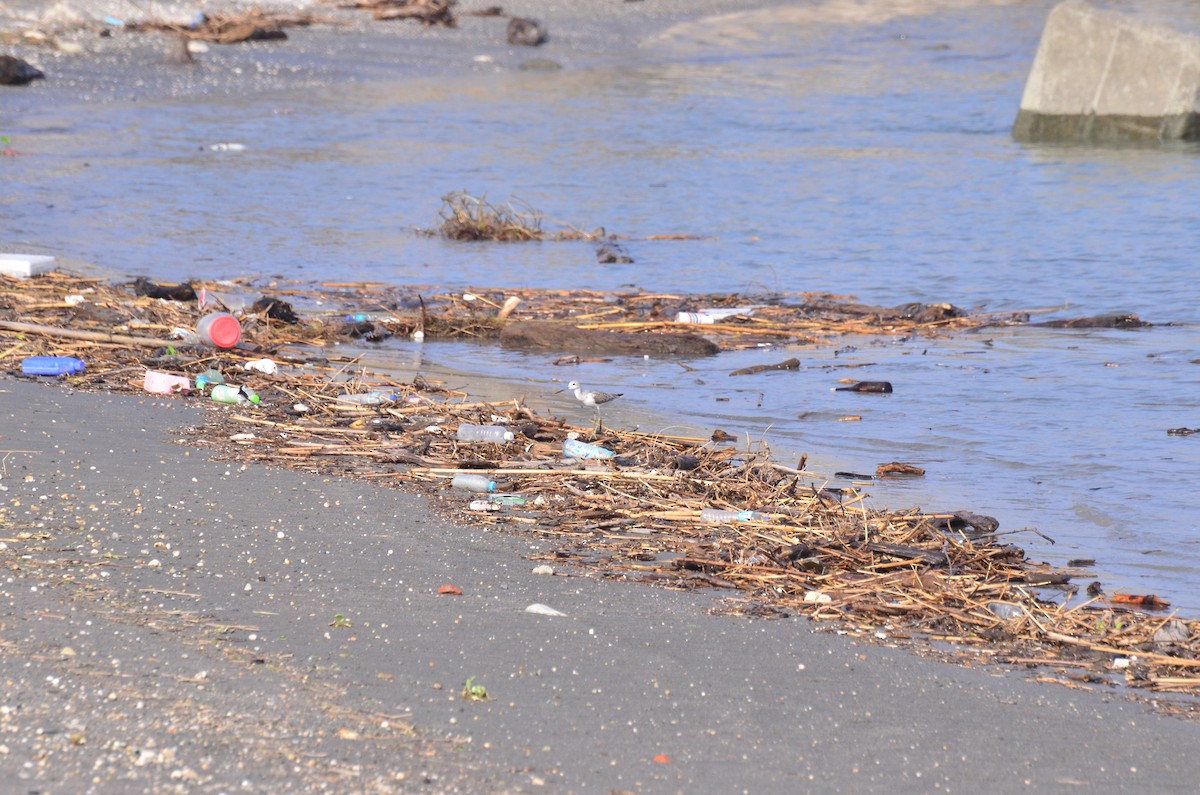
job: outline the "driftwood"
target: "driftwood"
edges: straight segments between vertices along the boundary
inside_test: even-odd
[[[1110,313],[1098,315],[1071,319],[1045,321],[1035,324],[1044,327],[1073,329],[1078,328],[1106,328],[1121,329],[1149,327],[1150,323],[1141,320],[1135,313]]]
[[[152,338],[92,331],[69,329],[32,323],[5,321],[0,321],[0,329],[28,334],[33,334],[51,337],[145,347],[159,348],[170,344],[170,341]]]
[[[877,466],[875,473],[875,478],[902,477],[920,477],[925,475],[925,470],[914,465],[900,462],[892,462]]]
[[[283,40],[287,38],[284,27],[309,26],[318,20],[307,14],[270,13],[255,9],[247,12],[230,14],[204,14],[195,24],[187,26],[155,20],[127,24],[126,29],[132,31],[144,31],[170,33],[190,39],[225,44],[230,44],[258,40]]]
[[[754,374],[768,371],[791,370],[798,370],[800,366],[800,360],[795,358],[790,358],[779,363],[768,365],[757,365],[736,370],[729,373],[730,376],[738,376]]]

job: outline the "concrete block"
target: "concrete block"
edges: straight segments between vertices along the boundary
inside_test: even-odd
[[[1069,0],[1051,10],[1030,72],[1012,133],[1019,141],[1127,142],[1200,139],[1200,38],[1115,12],[1099,10],[1077,0]]]
[[[27,278],[53,271],[55,260],[54,256],[4,253],[0,253],[0,274],[22,278]]]

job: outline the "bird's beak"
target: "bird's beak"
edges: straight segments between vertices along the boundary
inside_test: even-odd
[[[565,386],[564,388],[557,390],[556,389],[556,394],[562,393],[562,392],[566,391],[567,388]]]

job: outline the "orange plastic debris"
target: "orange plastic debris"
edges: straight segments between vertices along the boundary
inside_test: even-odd
[[[440,595],[462,595],[463,593],[459,587],[449,584],[439,586],[437,593]]]
[[[661,764],[668,764],[672,761],[670,757],[664,754],[659,754],[653,758],[653,762]]]
[[[1152,594],[1146,595],[1114,593],[1111,598],[1111,602],[1155,609],[1164,609],[1169,607],[1169,603]]]

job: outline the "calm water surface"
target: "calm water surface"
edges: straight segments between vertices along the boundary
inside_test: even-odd
[[[1161,326],[1137,332],[993,328],[949,339],[851,340],[835,347],[746,351],[688,363],[626,359],[563,371],[545,358],[462,344],[394,345],[376,356],[385,366],[447,369],[468,384],[480,372],[506,376],[537,405],[567,414],[575,409],[551,393],[568,377],[627,394],[609,420],[647,427],[730,431],[768,444],[784,458],[807,452],[814,472],[872,471],[878,463],[901,459],[927,468],[926,479],[869,489],[878,504],[990,513],[1008,530],[1034,525],[1059,543],[1016,536],[1043,559],[1097,558],[1094,573],[1112,588],[1157,592],[1193,613],[1200,609],[1200,498],[1195,489],[1200,440],[1167,436],[1168,427],[1200,426],[1194,269],[1200,238],[1193,211],[1200,161],[1196,148],[1108,149],[1017,145],[1008,134],[1049,3],[970,6],[841,25],[803,5],[749,17],[736,26],[691,25],[585,72],[489,72],[235,98],[39,108],[5,120],[5,133],[31,155],[6,161],[0,242],[163,279],[261,274],[456,286],[531,286],[668,291],[831,291],[889,305],[922,299],[996,311],[1037,310],[1036,319],[1130,310]],[[567,224],[625,235],[636,264],[598,266],[588,244],[454,245],[413,231],[435,226],[441,195],[458,189],[536,207],[550,229]],[[805,364],[801,372],[730,379],[729,370],[797,355]],[[838,377],[869,377],[896,383],[891,396],[832,393]],[[1195,28],[1199,12],[1182,3],[1158,3],[1146,10]],[[702,241],[647,241],[662,234],[700,234]],[[241,142],[244,152],[211,152],[217,142]]]

